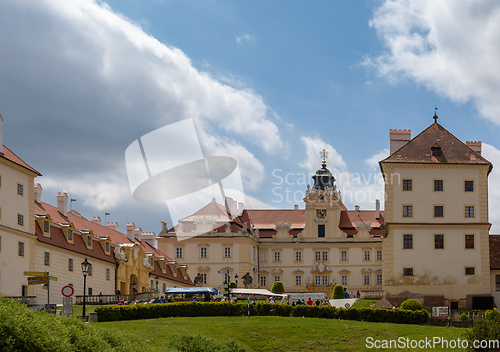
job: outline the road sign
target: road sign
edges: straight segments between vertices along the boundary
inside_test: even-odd
[[[220,285],[219,288],[227,288],[228,287],[227,283],[226,285]]]
[[[225,295],[223,294],[228,294],[228,291],[219,291],[220,294]]]
[[[49,276],[47,277],[51,279],[49,280],[55,281],[59,281],[56,279],[58,278],[53,276]]]
[[[24,274],[26,276],[46,276],[50,274],[47,272],[37,272],[25,271]]]
[[[71,297],[63,297],[63,314],[66,315],[72,315],[73,313],[73,298]],[[70,286],[64,286],[67,287],[72,287]]]
[[[48,278],[45,276],[36,276],[32,277],[29,277],[27,278],[28,282],[33,281],[38,281],[42,280],[47,281]]]
[[[67,285],[63,287],[61,291],[63,296],[67,297],[71,297],[74,293],[74,291],[73,287]]]
[[[33,281],[28,281],[28,285],[46,284],[47,284],[47,280],[31,280]]]
[[[219,270],[218,273],[220,274],[227,273],[230,271],[227,269],[225,270]]]

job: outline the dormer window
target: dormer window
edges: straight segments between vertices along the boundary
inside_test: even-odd
[[[70,229],[68,229],[68,241],[73,241],[73,231]]]
[[[106,242],[106,246],[105,247],[106,249],[105,250],[107,254],[110,250],[110,246],[109,242]]]
[[[441,156],[442,153],[441,148],[438,143],[436,143],[431,147],[432,153],[432,155],[436,157]]]
[[[87,236],[87,246],[90,250],[92,247],[92,238],[91,236]]]
[[[45,233],[49,233],[50,229],[50,225],[48,220],[45,220],[44,223],[44,231]]]

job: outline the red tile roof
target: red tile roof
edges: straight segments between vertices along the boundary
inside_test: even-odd
[[[92,246],[93,250],[88,250],[82,238],[78,235],[74,235],[74,244],[70,244],[67,242],[62,230],[60,228],[52,226],[50,228],[50,238],[44,236],[38,222],[35,222],[36,226],[35,231],[38,241],[71,251],[77,253],[93,258],[102,260],[107,262],[114,263],[116,262],[113,255],[106,255],[101,245],[98,241],[94,241]],[[110,253],[113,253],[112,248]]]
[[[490,172],[493,164],[474,151],[438,123],[435,122],[387,158],[379,163],[416,163],[439,164],[475,164],[490,165]],[[433,156],[431,149],[434,145],[441,148],[441,156]]]
[[[3,158],[8,160],[34,173],[39,176],[43,176],[39,172],[30,166],[4,145],[3,148],[3,153],[0,153],[0,158]]]
[[[211,218],[215,221],[219,221],[223,222],[228,221],[232,218],[228,214],[225,207],[223,205],[219,204],[213,200],[213,201],[208,204],[193,214],[183,219],[179,220],[179,222],[192,222],[196,219],[202,217],[207,217]]]
[[[260,230],[269,229],[275,229],[275,224],[277,221],[282,222],[292,222],[291,229],[303,229],[305,226],[305,209],[270,209],[260,210],[250,209],[246,211],[254,227]]]
[[[150,275],[157,275],[164,278],[176,281],[182,283],[190,285],[194,285],[188,274],[187,279],[184,279],[183,275],[179,272],[179,268],[177,277],[174,276],[168,264],[166,267],[165,273],[163,273],[158,262],[156,260],[154,263],[154,269],[151,273]]]

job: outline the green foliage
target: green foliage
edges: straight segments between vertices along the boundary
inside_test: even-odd
[[[469,341],[469,351],[482,351],[485,349],[478,348],[476,349],[472,348],[473,344],[473,341],[481,341],[496,340],[500,340],[500,322],[481,321],[483,322],[476,322],[471,330],[470,328],[464,335],[464,338]]]
[[[168,346],[176,349],[180,352],[245,352],[246,350],[240,344],[235,341],[218,341],[214,339],[200,335],[174,334],[168,337],[166,344]]]
[[[400,307],[401,309],[414,310],[421,310],[423,309],[423,305],[418,301],[414,299],[410,299],[403,301]]]
[[[342,285],[338,284],[336,285],[335,286],[333,292],[333,299],[341,299],[343,298],[344,288]]]
[[[250,316],[264,316],[303,317],[368,321],[377,322],[385,322],[407,324],[422,324],[427,322],[430,314],[424,310],[417,310],[373,308],[354,308],[346,309],[327,306],[307,306],[303,305],[293,306],[286,304],[277,304],[260,303],[250,306]],[[99,321],[113,321],[143,319],[150,319],[164,317],[186,317],[209,316],[227,316],[229,311],[229,303],[197,302],[179,302],[177,303],[119,306],[101,306],[96,309]],[[243,304],[231,304],[231,316],[247,316],[247,306]]]
[[[485,313],[485,319],[489,321],[494,321],[499,322],[500,320],[500,313],[497,308],[493,308],[493,310],[487,310]]]
[[[469,317],[467,313],[463,312],[465,313],[461,313],[460,316],[459,315],[461,321],[467,321]]]
[[[233,281],[232,280],[229,284],[229,287],[232,288],[237,288],[237,286],[235,282]]]
[[[93,326],[75,318],[58,316],[42,312],[35,312],[14,301],[0,298],[0,351],[10,352],[15,351],[52,351],[56,352],[75,351],[104,351],[154,351],[149,346],[132,339],[123,336],[118,333],[98,329]]]
[[[272,286],[271,291],[271,292],[276,293],[283,293],[285,291],[283,283],[280,281],[275,281]]]

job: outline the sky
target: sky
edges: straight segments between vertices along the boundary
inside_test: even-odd
[[[440,123],[461,140],[483,141],[483,156],[496,165],[489,177],[490,233],[500,233],[500,163],[500,46],[500,3],[496,1],[370,1],[299,1],[132,0],[93,1],[89,0],[2,0],[0,4],[0,113],[4,118],[3,143],[44,175],[36,179],[43,187],[42,201],[56,206],[56,192],[67,192],[73,208],[89,219],[95,216],[118,222],[123,232],[128,221],[148,232],[160,232],[162,220],[173,226],[166,203],[142,203],[133,198],[127,174],[125,151],[135,141],[152,132],[186,119],[196,120],[197,134],[193,139],[200,142],[204,155],[228,156],[237,161],[247,208],[303,208],[305,191],[315,170],[321,167],[320,150],[325,149],[330,153],[327,160],[347,208],[375,209],[375,199],[383,199],[383,187],[378,162],[389,154],[389,129],[411,129],[413,137],[431,124],[436,106]],[[205,202],[207,194],[187,194],[184,202]],[[184,147],[164,149],[168,155],[181,155]]]

